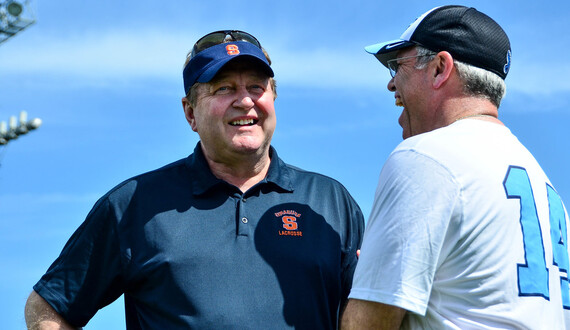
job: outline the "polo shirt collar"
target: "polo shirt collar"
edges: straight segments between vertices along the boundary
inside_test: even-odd
[[[221,185],[228,185],[228,183],[214,176],[209,167],[201,147],[201,143],[198,141],[193,153],[186,160],[186,164],[189,169],[194,175],[191,175],[193,179],[191,183],[194,195],[200,195],[205,193],[216,186]],[[258,184],[270,183],[285,191],[293,192],[292,173],[288,167],[279,157],[275,149],[271,145],[269,152],[271,159],[270,165],[265,179]]]

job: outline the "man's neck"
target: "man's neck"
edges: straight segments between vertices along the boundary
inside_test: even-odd
[[[458,98],[452,99],[445,104],[444,116],[445,120],[444,126],[451,124],[459,120],[470,118],[495,122],[499,124],[503,124],[498,118],[498,108],[488,100],[481,97],[466,96]]]
[[[267,174],[271,160],[267,151],[260,155],[243,155],[230,159],[215,159],[209,156],[204,152],[208,164],[214,176],[231,184],[237,187],[243,192],[245,192],[253,186],[264,179]]]

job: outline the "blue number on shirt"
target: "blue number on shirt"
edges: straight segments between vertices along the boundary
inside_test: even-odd
[[[551,186],[547,185],[547,189],[549,205],[551,234],[552,239],[553,259],[553,264],[557,266],[562,271],[568,274],[569,259],[567,245],[567,228],[564,210],[561,199],[555,190]],[[563,305],[565,309],[570,309],[570,301],[569,282],[567,277],[560,277],[560,283],[563,301]]]
[[[518,264],[518,272],[519,294],[523,296],[541,296],[549,300],[549,279],[545,256],[542,234],[531,184],[526,169],[514,166],[510,166],[503,184],[508,198],[520,200],[520,222],[523,235],[523,241],[525,256],[525,264]],[[553,253],[553,264],[563,272],[567,272],[569,263],[567,244],[567,235],[565,214],[561,199],[552,187],[547,184],[547,189],[550,212],[550,222]],[[564,308],[570,310],[570,302],[568,278],[562,276],[560,282]]]
[[[518,264],[519,293],[524,296],[542,296],[549,300],[549,278],[545,260],[543,240],[532,189],[528,176],[525,169],[511,166],[503,183],[507,194],[507,198],[515,198],[520,199],[520,220],[523,236],[523,240],[526,264]]]

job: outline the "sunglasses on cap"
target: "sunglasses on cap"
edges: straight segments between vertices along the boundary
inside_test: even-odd
[[[256,46],[261,49],[260,43],[255,37],[248,33],[243,31],[235,30],[220,30],[208,34],[199,39],[195,44],[190,55],[190,59],[200,52],[212,46],[228,42],[235,41],[244,41],[252,44]]]

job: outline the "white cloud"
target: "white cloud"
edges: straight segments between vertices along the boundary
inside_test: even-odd
[[[148,77],[156,77],[179,80],[185,56],[194,41],[192,36],[167,31],[149,30],[145,31],[114,30],[82,35],[58,36],[35,34],[25,42],[16,42],[0,54],[0,71],[7,73],[36,73],[70,77],[121,79]],[[269,42],[265,47],[269,50],[278,79],[281,83],[307,85],[317,84],[323,86],[369,85],[384,80],[388,77],[374,58],[363,51],[356,51],[352,54],[336,53],[327,49],[306,50],[299,52],[284,51],[280,46],[273,47]],[[376,81],[376,75],[381,76]]]
[[[553,62],[547,65],[543,62],[539,63],[534,61],[515,63],[510,72],[506,80],[508,91],[515,91],[531,95],[550,95],[558,93],[565,93],[570,92],[570,82],[567,78],[570,74],[570,64],[566,63],[562,64]]]
[[[5,72],[34,72],[88,77],[99,77],[122,78],[146,76],[176,76],[181,71],[187,49],[191,42],[178,35],[157,31],[114,31],[96,34],[74,35],[69,37],[57,36],[34,35],[31,42],[19,43],[17,47],[6,48],[7,52],[0,55],[0,69]]]
[[[15,42],[0,53],[0,71],[4,73],[40,73],[62,77],[78,77],[87,79],[106,80],[126,80],[147,77],[179,81],[185,55],[193,43],[195,37],[178,32],[154,30],[110,30],[80,35],[64,36],[35,33],[24,42]],[[359,49],[344,48],[340,53],[338,49],[310,48],[299,51],[291,51],[284,45],[269,41],[266,46],[272,58],[278,81],[283,84],[306,86],[345,88],[385,88],[389,78],[387,71],[377,61],[374,57]],[[570,63],[551,63],[547,66],[530,59],[519,59],[513,65],[507,83],[509,90],[532,94],[546,94],[570,91],[570,81],[564,78],[570,74]]]
[[[362,50],[357,50],[343,53],[329,49],[318,48],[320,49],[309,49],[297,52],[284,52],[278,49],[272,49],[271,52],[275,70],[279,80],[290,83],[307,84],[319,86],[335,86],[340,87],[361,86],[365,86],[382,81],[388,81],[389,77],[388,73],[376,59]]]

